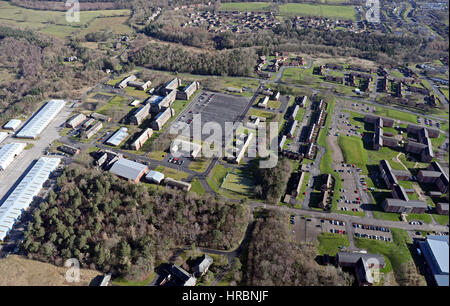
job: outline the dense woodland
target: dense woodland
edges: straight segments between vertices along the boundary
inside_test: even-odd
[[[254,162],[251,167],[252,167],[253,176],[256,180],[255,188],[254,190],[255,194],[261,198],[266,200],[271,203],[278,203],[278,201],[282,195],[288,182],[290,175],[292,171],[292,164],[288,159],[282,158],[278,161],[277,166],[270,168],[258,168],[258,162]]]
[[[168,189],[160,189],[149,187],[143,184],[131,184],[106,173],[81,171],[77,169],[71,169],[66,171],[57,179],[57,193],[51,192],[47,201],[41,203],[39,208],[33,212],[33,219],[26,230],[23,246],[29,257],[61,265],[65,259],[74,257],[79,259],[83,267],[87,267],[124,276],[130,279],[140,279],[162,262],[167,261],[175,248],[193,244],[198,246],[226,250],[237,246],[245,231],[248,219],[248,209],[242,205],[220,202],[210,196],[201,197],[192,193],[178,192]]]
[[[129,54],[129,61],[136,65],[140,65],[155,69],[178,72],[185,72],[199,74],[233,76],[247,76],[252,74],[257,61],[257,55],[253,49],[240,49],[226,50],[212,53],[208,52],[191,52],[175,46],[168,46],[160,44],[149,44],[135,52]]]
[[[246,272],[244,279],[245,285],[256,286],[340,286],[351,285],[354,277],[333,266],[320,266],[314,261],[317,251],[315,246],[307,243],[297,243],[293,241],[287,222],[288,218],[285,214],[274,211],[265,211],[266,216],[257,219],[253,230],[252,237],[248,249]]]
[[[88,88],[92,86],[107,74],[103,73],[104,68],[111,66],[111,60],[100,52],[82,47],[78,41],[65,42],[35,32],[20,30],[5,26],[0,26],[0,65],[4,74],[0,87],[0,126],[7,120],[20,114],[30,114],[35,111],[40,102],[48,98],[62,98],[66,99],[77,98]],[[74,63],[64,63],[64,57],[76,55],[79,60]]]

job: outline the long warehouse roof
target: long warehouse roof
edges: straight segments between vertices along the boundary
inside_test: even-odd
[[[2,142],[7,138],[8,134],[9,133],[4,132],[0,132],[0,143]]]
[[[19,218],[24,210],[30,206],[35,196],[38,195],[49,176],[58,166],[61,160],[58,158],[41,157],[8,197],[0,207],[0,240],[3,240]]]
[[[25,143],[9,143],[0,148],[0,170],[5,170],[11,163],[14,160],[15,156],[19,155],[24,149],[26,145]]]
[[[62,109],[65,105],[66,102],[63,100],[50,100],[22,129],[18,132],[16,136],[20,138],[36,138],[48,125],[56,116]]]

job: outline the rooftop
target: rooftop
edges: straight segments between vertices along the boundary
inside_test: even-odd
[[[34,197],[38,195],[49,176],[58,166],[61,160],[57,158],[41,157],[21,181],[0,207],[0,240],[3,240],[16,221],[20,216],[24,210],[28,208],[34,199]]]
[[[145,172],[148,168],[147,166],[133,161],[122,158],[115,162],[110,170],[110,172],[124,178],[135,181],[136,180],[141,176],[143,172]]]
[[[146,179],[150,181],[152,181],[161,182],[164,178],[164,174],[160,172],[152,170],[146,175]]]
[[[20,125],[22,121],[18,119],[13,119],[11,120],[3,126],[5,130],[6,129],[15,129]]]
[[[35,138],[39,136],[39,135],[48,125],[56,116],[62,109],[65,105],[66,102],[63,100],[51,100],[45,104],[45,106],[40,109],[38,113],[36,113],[28,123],[17,133],[17,137],[22,138]]]
[[[430,267],[438,285],[441,286],[449,286],[449,236],[440,236],[428,235],[425,241],[421,245],[424,255]]]
[[[122,127],[117,131],[107,140],[106,144],[108,144],[114,146],[118,146],[129,134],[128,135],[128,130],[126,127]]]
[[[16,156],[20,154],[22,152],[26,145],[26,143],[9,143],[0,148],[0,170],[4,170],[9,166]]]

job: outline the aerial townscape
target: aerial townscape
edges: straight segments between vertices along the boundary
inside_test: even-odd
[[[64,1],[22,0],[0,1],[0,286],[223,286],[227,287],[254,286],[412,286],[449,287],[449,2],[444,0],[385,0],[372,7],[363,0],[257,0],[78,0],[80,19],[72,20]],[[69,274],[75,266],[79,273]]]

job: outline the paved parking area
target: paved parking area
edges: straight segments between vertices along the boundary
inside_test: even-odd
[[[357,132],[359,126],[355,126],[349,123],[350,114],[342,111],[342,105],[337,105],[335,111],[331,127],[327,141],[333,150],[333,160],[332,167],[335,172],[338,172],[342,180],[342,188],[340,191],[340,199],[338,199],[337,208],[342,211],[349,211],[358,212],[363,211],[368,208],[367,204],[370,203],[370,199],[367,193],[367,186],[365,180],[361,174],[362,170],[357,168],[355,165],[345,163],[339,147],[337,139],[339,135],[356,136],[361,137],[359,132]],[[366,215],[370,215],[370,211],[366,211]]]
[[[337,234],[347,235],[346,224],[344,221],[340,221],[331,219],[322,219],[318,221],[322,223],[321,224],[322,232],[325,232]]]
[[[322,224],[319,219],[315,218],[309,218],[301,216],[294,216],[295,224],[290,223],[292,228],[293,234],[297,242],[298,241],[313,242],[317,241],[317,237],[323,230]]]
[[[355,236],[357,237],[378,240],[392,242],[392,235],[389,228],[378,226],[374,226],[356,223],[352,224],[352,225],[354,229]]]
[[[176,126],[182,127],[187,125],[192,130],[193,125],[192,120],[194,115],[201,114],[202,127],[208,122],[217,122],[222,127],[222,131],[225,132],[225,122],[238,122],[243,115],[251,99],[247,97],[238,96],[220,93],[216,93],[207,91],[202,91],[188,106],[180,117],[178,121],[173,123]],[[209,135],[204,135],[203,138],[209,137]]]
[[[343,181],[343,187],[340,191],[340,199],[338,199],[338,210],[356,211],[360,211],[364,208],[360,207],[364,200],[356,183],[355,176],[358,172],[356,167],[354,167],[350,164],[340,163],[342,164],[335,164],[334,169],[338,171]]]

